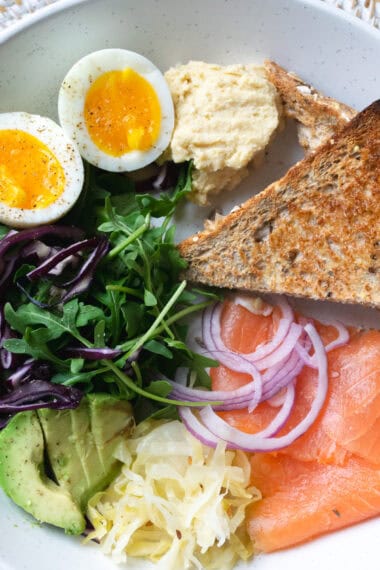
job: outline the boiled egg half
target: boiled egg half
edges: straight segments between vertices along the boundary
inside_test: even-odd
[[[124,49],[106,49],[89,54],[77,62],[67,74],[60,89],[58,105],[59,120],[64,130],[78,145],[82,157],[92,164],[105,170],[114,172],[133,171],[141,168],[155,161],[169,145],[174,125],[174,111],[172,99],[167,83],[158,68],[142,55]]]
[[[0,113],[0,222],[10,227],[23,228],[52,223],[67,213],[77,200],[83,187],[84,174],[83,163],[76,145],[68,139],[59,125],[47,118],[22,112]]]

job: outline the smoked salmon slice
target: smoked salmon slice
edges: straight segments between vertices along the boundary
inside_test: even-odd
[[[274,456],[266,453],[261,455],[257,454],[251,459],[253,482],[261,491],[264,498],[253,506],[247,514],[248,531],[257,549],[266,552],[282,549],[305,541],[325,533],[340,529],[369,518],[376,516],[380,513],[380,469],[374,468],[367,462],[352,456],[344,466],[320,464],[316,462],[301,462],[285,455]]]
[[[305,434],[290,445],[273,454],[265,453],[255,454],[252,458],[253,483],[263,492],[263,500],[249,512],[247,521],[250,534],[257,547],[267,552],[292,545],[377,515],[380,513],[380,331],[352,331],[349,343],[328,353],[329,387],[325,404],[318,418]],[[257,315],[240,306],[226,301],[222,314],[222,338],[227,347],[241,353],[252,352],[259,344],[269,341],[276,327],[276,317]],[[296,400],[290,417],[279,435],[285,434],[304,417],[313,400],[316,384],[316,372],[306,366],[296,380]],[[247,410],[236,410],[219,413],[227,422],[245,432],[254,433],[264,428],[277,413],[277,409],[265,401],[250,415]],[[212,389],[223,390],[235,389],[252,379],[247,375],[234,372],[223,366],[211,370]],[[334,333],[332,328],[316,323],[320,333],[326,344],[332,340]]]

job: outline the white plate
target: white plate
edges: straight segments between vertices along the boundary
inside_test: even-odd
[[[380,80],[378,64],[380,60],[380,33],[359,21],[318,1],[280,0],[192,0],[188,2],[173,0],[111,0],[86,2],[74,7],[75,2],[63,0],[45,10],[32,18],[30,27],[21,22],[16,29],[0,34],[0,112],[22,110],[56,117],[56,102],[60,81],[73,63],[87,52],[106,47],[122,47],[138,51],[154,61],[162,69],[177,63],[195,59],[221,63],[244,62],[259,62],[270,57],[287,68],[292,69],[326,93],[360,109],[380,96]],[[0,492],[0,569],[5,570],[60,570],[75,569],[110,570],[115,568],[112,562],[102,556],[96,547],[80,547],[80,541],[65,536],[58,530],[39,526],[13,504]],[[297,548],[256,558],[248,567],[258,570],[358,570],[378,569],[378,545],[380,521],[376,519],[319,539]],[[250,193],[258,190],[277,177],[300,155],[295,142],[294,129],[289,128],[274,144],[265,163],[255,177],[248,181],[238,194],[229,197],[220,205],[224,211]],[[348,321],[380,328],[379,313],[375,311],[335,307],[331,304],[317,306],[308,303],[307,310],[331,312],[332,308]],[[181,214],[181,234],[185,235],[200,226],[208,211],[187,206]],[[72,7],[60,12],[61,7]]]

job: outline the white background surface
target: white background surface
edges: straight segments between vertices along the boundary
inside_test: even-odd
[[[163,70],[171,65],[197,58],[216,63],[260,62],[267,57],[294,71],[326,93],[360,109],[380,96],[380,81],[378,66],[380,59],[380,34],[365,24],[319,2],[303,2],[296,0],[193,0],[184,3],[173,0],[143,1],[108,0],[104,3],[94,0],[35,25],[12,38],[0,46],[0,112],[22,110],[56,117],[56,102],[60,82],[71,65],[85,53],[105,47],[123,47],[137,51],[151,59]],[[0,493],[0,570],[71,570],[78,569],[107,570],[115,568],[112,562],[103,558],[96,548],[83,548],[76,539],[66,537],[58,530],[38,526]],[[271,555],[259,557],[248,567],[259,570],[378,570],[380,566],[378,554],[380,523],[378,519],[320,539],[306,545]],[[295,142],[294,129],[290,128],[273,144],[266,162],[237,195],[231,195],[218,205],[223,211],[276,178],[300,155]],[[199,227],[209,210],[187,206],[180,217],[182,236]],[[380,327],[379,312],[356,308],[343,311],[345,318],[352,322]],[[330,313],[334,306],[325,304],[321,310]],[[321,311],[319,305],[311,304],[312,311]]]

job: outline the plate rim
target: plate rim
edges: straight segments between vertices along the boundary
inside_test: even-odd
[[[57,0],[54,4],[50,4],[42,7],[36,11],[21,18],[8,27],[0,30],[0,46],[25,30],[30,28],[38,23],[70,8],[73,8],[82,4],[102,0]],[[339,19],[341,18],[347,21],[347,23],[359,28],[380,40],[380,30],[372,26],[367,22],[341,8],[339,10],[336,6],[321,0],[292,0],[292,2],[303,5],[305,9],[314,9],[318,11],[328,13]],[[226,0],[232,2],[234,0]]]
[[[55,4],[51,4],[18,21],[10,27],[0,31],[0,54],[2,45],[16,37],[24,31],[37,25],[40,21],[47,20],[62,12],[79,7],[83,4],[93,1],[99,2],[102,0],[58,0]],[[307,10],[321,12],[326,14],[330,13],[332,18],[338,21],[342,18],[347,22],[347,27],[351,26],[360,33],[360,29],[367,35],[371,36],[379,42],[380,40],[380,31],[372,27],[367,23],[357,17],[342,10],[338,10],[333,6],[320,0],[290,0],[294,3],[304,7]],[[0,568],[3,570],[17,570],[13,566],[2,568],[2,561],[0,555]],[[234,0],[227,0],[232,2]]]

